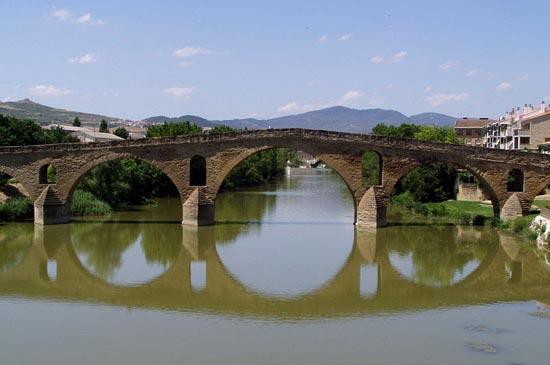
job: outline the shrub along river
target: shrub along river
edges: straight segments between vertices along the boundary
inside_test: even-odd
[[[547,364],[550,325],[550,261],[527,242],[488,227],[436,225],[425,223],[401,224],[393,218],[391,226],[372,231],[353,227],[353,203],[345,184],[331,169],[291,169],[287,176],[260,188],[219,194],[216,204],[216,227],[181,227],[181,204],[178,199],[161,199],[157,206],[136,211],[118,212],[102,218],[83,218],[66,225],[36,227],[31,223],[9,223],[0,226],[0,351],[4,364],[303,364]]]

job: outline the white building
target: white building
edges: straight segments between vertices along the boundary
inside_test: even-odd
[[[484,144],[485,147],[510,150],[515,149],[537,149],[540,144],[550,141],[550,109],[546,106],[544,101],[542,101],[540,107],[536,108],[529,104],[525,104],[522,112],[519,107],[513,109],[497,121],[488,124],[485,129]]]
[[[91,142],[101,142],[119,140],[125,140],[120,137],[110,133],[106,133],[100,132],[84,127],[79,127],[68,125],[62,125],[51,124],[42,128],[51,129],[56,127],[60,127],[66,131],[67,131],[69,135],[78,138],[82,142],[88,143]]]

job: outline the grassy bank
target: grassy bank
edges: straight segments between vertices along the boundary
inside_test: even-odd
[[[414,216],[410,218],[410,222],[424,222],[428,219],[434,222],[464,225],[489,226],[511,230],[516,234],[531,239],[536,238],[536,234],[529,230],[532,221],[538,215],[538,211],[534,210],[527,216],[521,217],[509,222],[504,222],[493,216],[493,210],[492,205],[480,202],[466,201],[447,201],[436,203],[419,203],[414,201],[411,196],[405,193],[397,196],[393,196],[392,199],[389,212],[394,215],[397,214],[401,217],[412,212]],[[534,207],[541,206],[550,205],[550,201],[535,201]]]
[[[436,203],[421,203],[414,200],[411,194],[405,193],[399,195],[393,196],[391,202],[390,212],[394,214],[406,211],[411,212],[416,215],[423,218],[428,217],[438,222],[468,225],[479,225],[502,226],[506,224],[493,217],[493,211],[492,206],[478,202],[462,201],[447,201]]]

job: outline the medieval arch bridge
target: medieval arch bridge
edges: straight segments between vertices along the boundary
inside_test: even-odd
[[[28,191],[35,206],[35,222],[42,224],[64,223],[70,221],[70,202],[75,188],[86,173],[99,164],[121,158],[137,158],[152,164],[165,173],[178,189],[181,198],[184,224],[199,225],[214,224],[214,211],[217,193],[225,177],[236,165],[247,157],[262,150],[284,147],[305,151],[324,161],[342,177],[350,191],[355,205],[355,223],[361,226],[380,227],[386,223],[386,211],[392,188],[403,176],[416,167],[430,162],[444,162],[468,170],[476,177],[492,201],[495,215],[505,220],[526,214],[536,195],[550,183],[550,156],[518,151],[509,151],[378,136],[302,129],[272,129],[207,135],[170,137],[85,144],[65,144],[0,148],[0,171],[17,178]],[[362,185],[361,164],[363,153],[375,151],[380,156],[381,172],[379,185]],[[49,165],[55,166],[57,174],[56,183],[49,184],[45,176]],[[510,190],[508,180],[511,173],[521,182]]]

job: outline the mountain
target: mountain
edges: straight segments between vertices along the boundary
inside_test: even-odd
[[[424,113],[409,117],[395,110],[375,109],[358,110],[340,106],[337,106],[329,108],[298,114],[263,120],[251,119],[239,119],[231,120],[213,121],[214,123],[242,129],[246,128],[251,129],[278,128],[296,128],[319,129],[357,133],[370,133],[372,129],[376,124],[381,123],[388,125],[398,125],[404,123],[411,123],[425,125],[436,125],[440,126],[453,124],[456,118],[447,115],[435,113]]]
[[[395,110],[375,109],[358,110],[341,106],[335,106],[329,108],[293,115],[261,120],[252,118],[220,120],[210,120],[194,115],[184,115],[175,118],[163,116],[157,116],[144,119],[146,123],[156,124],[166,122],[179,122],[188,121],[203,127],[213,127],[217,125],[225,125],[238,129],[294,128],[318,129],[358,133],[370,133],[375,124],[382,123],[389,125],[398,125],[402,123],[411,123],[425,125],[453,125],[456,118],[444,114],[434,113],[425,113],[414,115],[409,117]],[[98,125],[102,118],[111,123],[120,119],[105,116],[53,108],[26,99],[21,101],[11,102],[0,102],[0,114],[10,115],[20,119],[31,119],[43,124],[52,123],[58,123],[71,124],[75,117],[79,117],[83,125]]]
[[[422,114],[413,115],[408,118],[412,123],[417,124],[425,125],[427,124],[432,125],[443,126],[448,125],[453,126],[457,118],[449,116],[444,114],[436,113],[420,113]]]
[[[340,106],[336,106],[320,110],[308,112],[301,114],[281,117],[268,120],[269,125],[274,128],[288,128],[293,127],[313,129],[319,129],[340,131],[362,133],[368,133],[377,123],[384,123],[390,125],[396,125],[409,122],[408,118],[401,113],[393,110],[376,109],[358,110]]]
[[[77,116],[83,125],[99,125],[99,124],[103,118],[108,122],[112,122],[118,119],[101,115],[85,113],[54,108],[37,103],[34,102],[28,99],[11,102],[0,102],[0,114],[8,115],[20,119],[29,119],[42,124],[56,123],[57,124],[71,124],[74,120]]]

